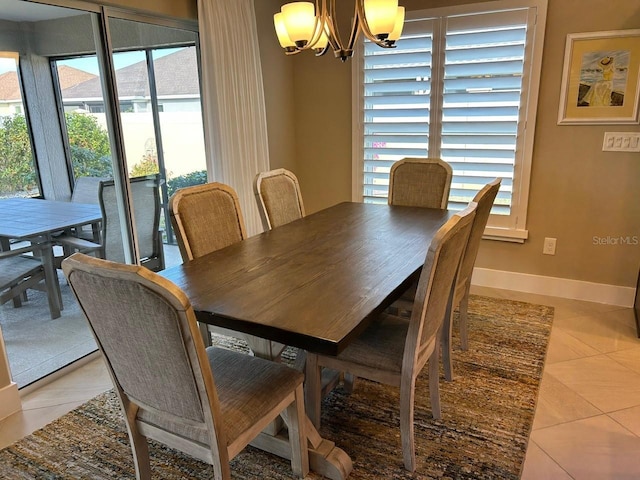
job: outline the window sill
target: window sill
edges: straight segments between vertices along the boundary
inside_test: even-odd
[[[486,227],[482,238],[488,240],[502,241],[514,243],[519,243],[523,244],[528,238],[528,230],[518,229],[512,229],[492,227]]]

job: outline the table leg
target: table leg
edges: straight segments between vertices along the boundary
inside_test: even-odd
[[[52,320],[60,317],[60,312],[62,308],[61,293],[56,271],[54,264],[53,246],[49,241],[47,244],[41,245],[42,256],[41,257],[44,269],[47,295],[51,316]]]
[[[309,445],[309,462],[311,470],[332,480],[345,480],[353,469],[352,462],[349,456],[332,442],[322,438],[309,418],[305,417],[305,431]],[[291,454],[291,449],[286,430],[282,428],[284,422],[279,418],[267,427],[251,444],[260,449],[290,460]],[[243,336],[256,356],[279,362],[284,345],[257,337],[247,335]],[[339,372],[334,372],[325,368],[327,375],[323,375],[323,382],[330,391],[337,383],[340,377]],[[300,349],[295,367],[304,372],[304,360],[307,353]]]
[[[332,480],[345,480],[351,472],[353,468],[352,462],[349,456],[332,442],[324,439],[320,436],[315,427],[307,417],[305,420],[305,430],[309,445],[309,462],[311,470]],[[262,433],[251,442],[251,445],[271,453],[290,460],[291,454],[291,449],[288,438],[283,432],[275,436]]]

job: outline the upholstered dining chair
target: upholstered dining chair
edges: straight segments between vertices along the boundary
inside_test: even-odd
[[[304,477],[309,469],[304,407],[303,376],[300,372],[281,364],[227,350],[212,347],[205,349],[201,341],[195,341],[199,334],[193,310],[186,295],[172,283],[143,267],[112,262],[77,253],[63,261],[62,267],[74,294],[89,324],[104,359],[122,408],[132,450],[137,479],[150,479],[151,471],[147,439],[153,439],[210,464],[215,479],[231,479],[229,462],[260,434],[261,430],[281,414],[288,425],[292,469],[297,476]]]
[[[176,236],[183,261],[187,262],[236,243],[246,238],[245,225],[237,193],[230,186],[216,182],[182,188],[175,192],[169,200],[169,207],[172,225]],[[246,340],[254,354],[267,358],[278,358],[284,348],[284,345],[242,333],[211,326],[201,323],[200,328],[205,345],[211,345],[210,330],[226,335]]]
[[[436,234],[431,242],[419,280],[410,320],[383,313],[374,319],[368,328],[337,356],[326,356],[308,352],[306,368],[306,397],[307,413],[316,426],[320,424],[321,368],[326,367],[339,371],[349,372],[353,375],[400,388],[400,425],[402,448],[405,468],[413,472],[416,467],[413,418],[416,379],[425,365],[429,363],[429,388],[433,418],[439,419],[441,415],[439,392],[439,338],[444,319],[451,304],[452,289],[475,214],[476,204],[471,203],[466,209],[452,217]]]
[[[254,191],[263,226],[265,231],[291,222],[305,216],[305,212],[299,183],[296,176],[288,170],[282,168],[256,174],[254,181]]]
[[[393,163],[390,172],[388,201],[389,205],[411,206],[446,209],[449,195],[453,172],[452,167],[446,162],[437,158],[406,158]]]
[[[495,199],[500,188],[501,178],[497,178],[484,186],[475,196],[472,202],[477,204],[476,213],[457,277],[454,289],[452,307],[450,315],[446,317],[443,330],[443,362],[445,373],[446,380],[453,380],[453,370],[451,354],[453,312],[457,306],[459,310],[459,325],[461,346],[462,350],[468,350],[468,340],[467,315],[469,295],[472,275],[480,244]]]

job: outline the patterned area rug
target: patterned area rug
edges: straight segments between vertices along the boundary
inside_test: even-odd
[[[334,442],[352,457],[354,468],[350,479],[519,479],[531,429],[553,315],[551,307],[477,296],[472,296],[469,309],[470,350],[466,352],[454,351],[455,381],[446,383],[441,375],[442,421],[434,421],[431,416],[426,368],[417,384],[416,393],[415,428],[418,469],[413,475],[403,469],[399,431],[399,392],[395,389],[359,379],[353,394],[348,395],[339,387],[324,400],[321,435]],[[135,479],[128,439],[117,400],[111,391],[99,396],[40,430],[0,452],[0,479]],[[166,479],[204,479],[213,477],[207,465],[151,441],[152,477]],[[249,447],[231,462],[233,479],[293,479],[288,461]],[[226,347],[243,348],[239,342],[226,342]],[[307,478],[318,479],[318,475],[311,473]]]

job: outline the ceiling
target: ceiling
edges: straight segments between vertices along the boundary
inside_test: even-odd
[[[0,0],[0,19],[12,21],[38,21],[66,17],[84,13],[84,12],[76,10],[46,5],[19,0]]]

